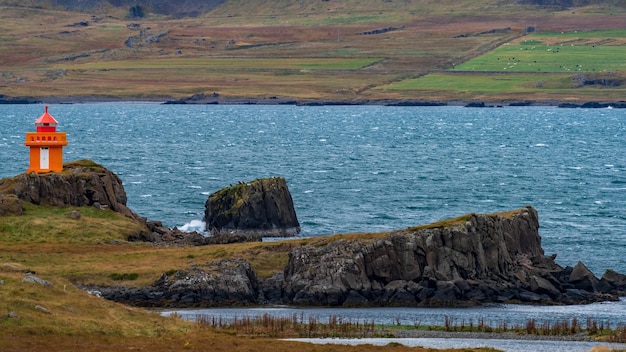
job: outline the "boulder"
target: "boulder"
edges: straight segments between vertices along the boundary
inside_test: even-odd
[[[223,259],[201,266],[197,265],[185,270],[179,270],[172,273],[164,273],[153,285],[139,288],[127,287],[89,288],[91,292],[98,292],[102,297],[116,301],[139,306],[182,307],[203,307],[219,305],[243,305],[256,303],[259,293],[259,285],[254,271],[249,263],[243,259]]]
[[[0,216],[13,215],[23,215],[23,208],[20,200],[17,196],[13,195],[6,195],[0,194]]]
[[[601,283],[602,282],[621,291],[626,291],[626,275],[617,272],[611,269],[606,270],[601,279]]]
[[[216,237],[239,237],[244,240],[251,241],[256,241],[264,237],[287,237],[292,236],[300,232],[300,225],[297,219],[291,195],[284,178],[275,177],[255,180],[247,183],[241,183],[228,187],[209,195],[205,205],[204,221],[206,222],[206,230]]]
[[[573,269],[569,276],[568,282],[573,285],[577,289],[584,290],[590,292],[594,292],[598,290],[599,280],[595,276],[583,263],[579,261]]]

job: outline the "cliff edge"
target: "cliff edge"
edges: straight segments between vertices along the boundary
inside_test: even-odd
[[[331,238],[315,238],[308,245],[289,241],[288,262],[284,269],[267,278],[259,278],[250,263],[242,258],[228,258],[171,273],[165,273],[153,286],[138,288],[100,288],[102,296],[118,301],[138,305],[179,307],[229,305],[236,304],[233,298],[245,294],[238,304],[289,304],[311,306],[447,306],[470,305],[494,302],[549,304],[578,304],[617,299],[626,288],[626,276],[610,270],[599,280],[580,262],[573,267],[563,268],[554,262],[555,256],[545,256],[538,231],[539,226],[538,215],[533,207],[495,214],[471,214],[431,224],[388,233],[338,236]],[[215,267],[239,268],[220,279]]]
[[[65,163],[61,173],[46,173],[42,174],[28,173],[21,174],[11,178],[0,179],[0,194],[6,199],[17,199],[39,205],[45,204],[58,207],[71,206],[94,206],[113,210],[136,220],[142,219],[126,206],[127,198],[121,179],[117,175],[100,165],[90,160],[82,160]],[[18,214],[22,211],[21,207],[15,205],[20,201],[12,201],[13,207],[11,213]]]

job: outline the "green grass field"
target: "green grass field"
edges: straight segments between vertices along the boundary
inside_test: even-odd
[[[505,45],[477,58],[456,66],[454,71],[518,72],[602,72],[626,70],[626,46],[617,46],[557,45],[550,45],[532,42],[531,44],[513,45]]]
[[[516,95],[546,100],[553,99],[562,99],[566,91],[575,91],[577,95],[596,100],[611,99],[622,100],[626,90],[621,83],[626,79],[626,30],[617,30],[556,32],[527,35],[454,67],[450,70],[426,75],[418,78],[408,79],[382,86],[375,89],[390,92],[419,92],[423,94],[435,96],[454,96],[464,98],[497,96],[504,100],[514,99]],[[599,78],[610,81],[612,84],[585,84],[585,82]]]
[[[557,33],[545,33],[529,35],[516,42],[505,44],[485,54],[454,67],[454,71],[522,72],[604,72],[626,70],[626,42],[626,30],[605,30],[603,31],[576,31]]]

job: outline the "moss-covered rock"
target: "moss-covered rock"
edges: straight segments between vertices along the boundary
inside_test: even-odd
[[[292,236],[300,232],[300,226],[295,211],[292,198],[284,178],[275,177],[260,179],[246,183],[240,183],[223,189],[210,195],[205,203],[205,213],[206,229],[211,232],[213,236],[232,236],[245,240],[259,240],[263,237],[287,237]]]

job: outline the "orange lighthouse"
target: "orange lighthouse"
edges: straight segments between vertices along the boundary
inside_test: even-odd
[[[63,169],[63,161],[62,148],[68,144],[65,132],[56,132],[56,127],[58,123],[48,112],[48,106],[46,106],[44,114],[35,121],[36,128],[36,132],[26,132],[26,138],[25,145],[30,147],[30,166],[26,173],[35,172],[35,173],[54,172],[61,172]]]

